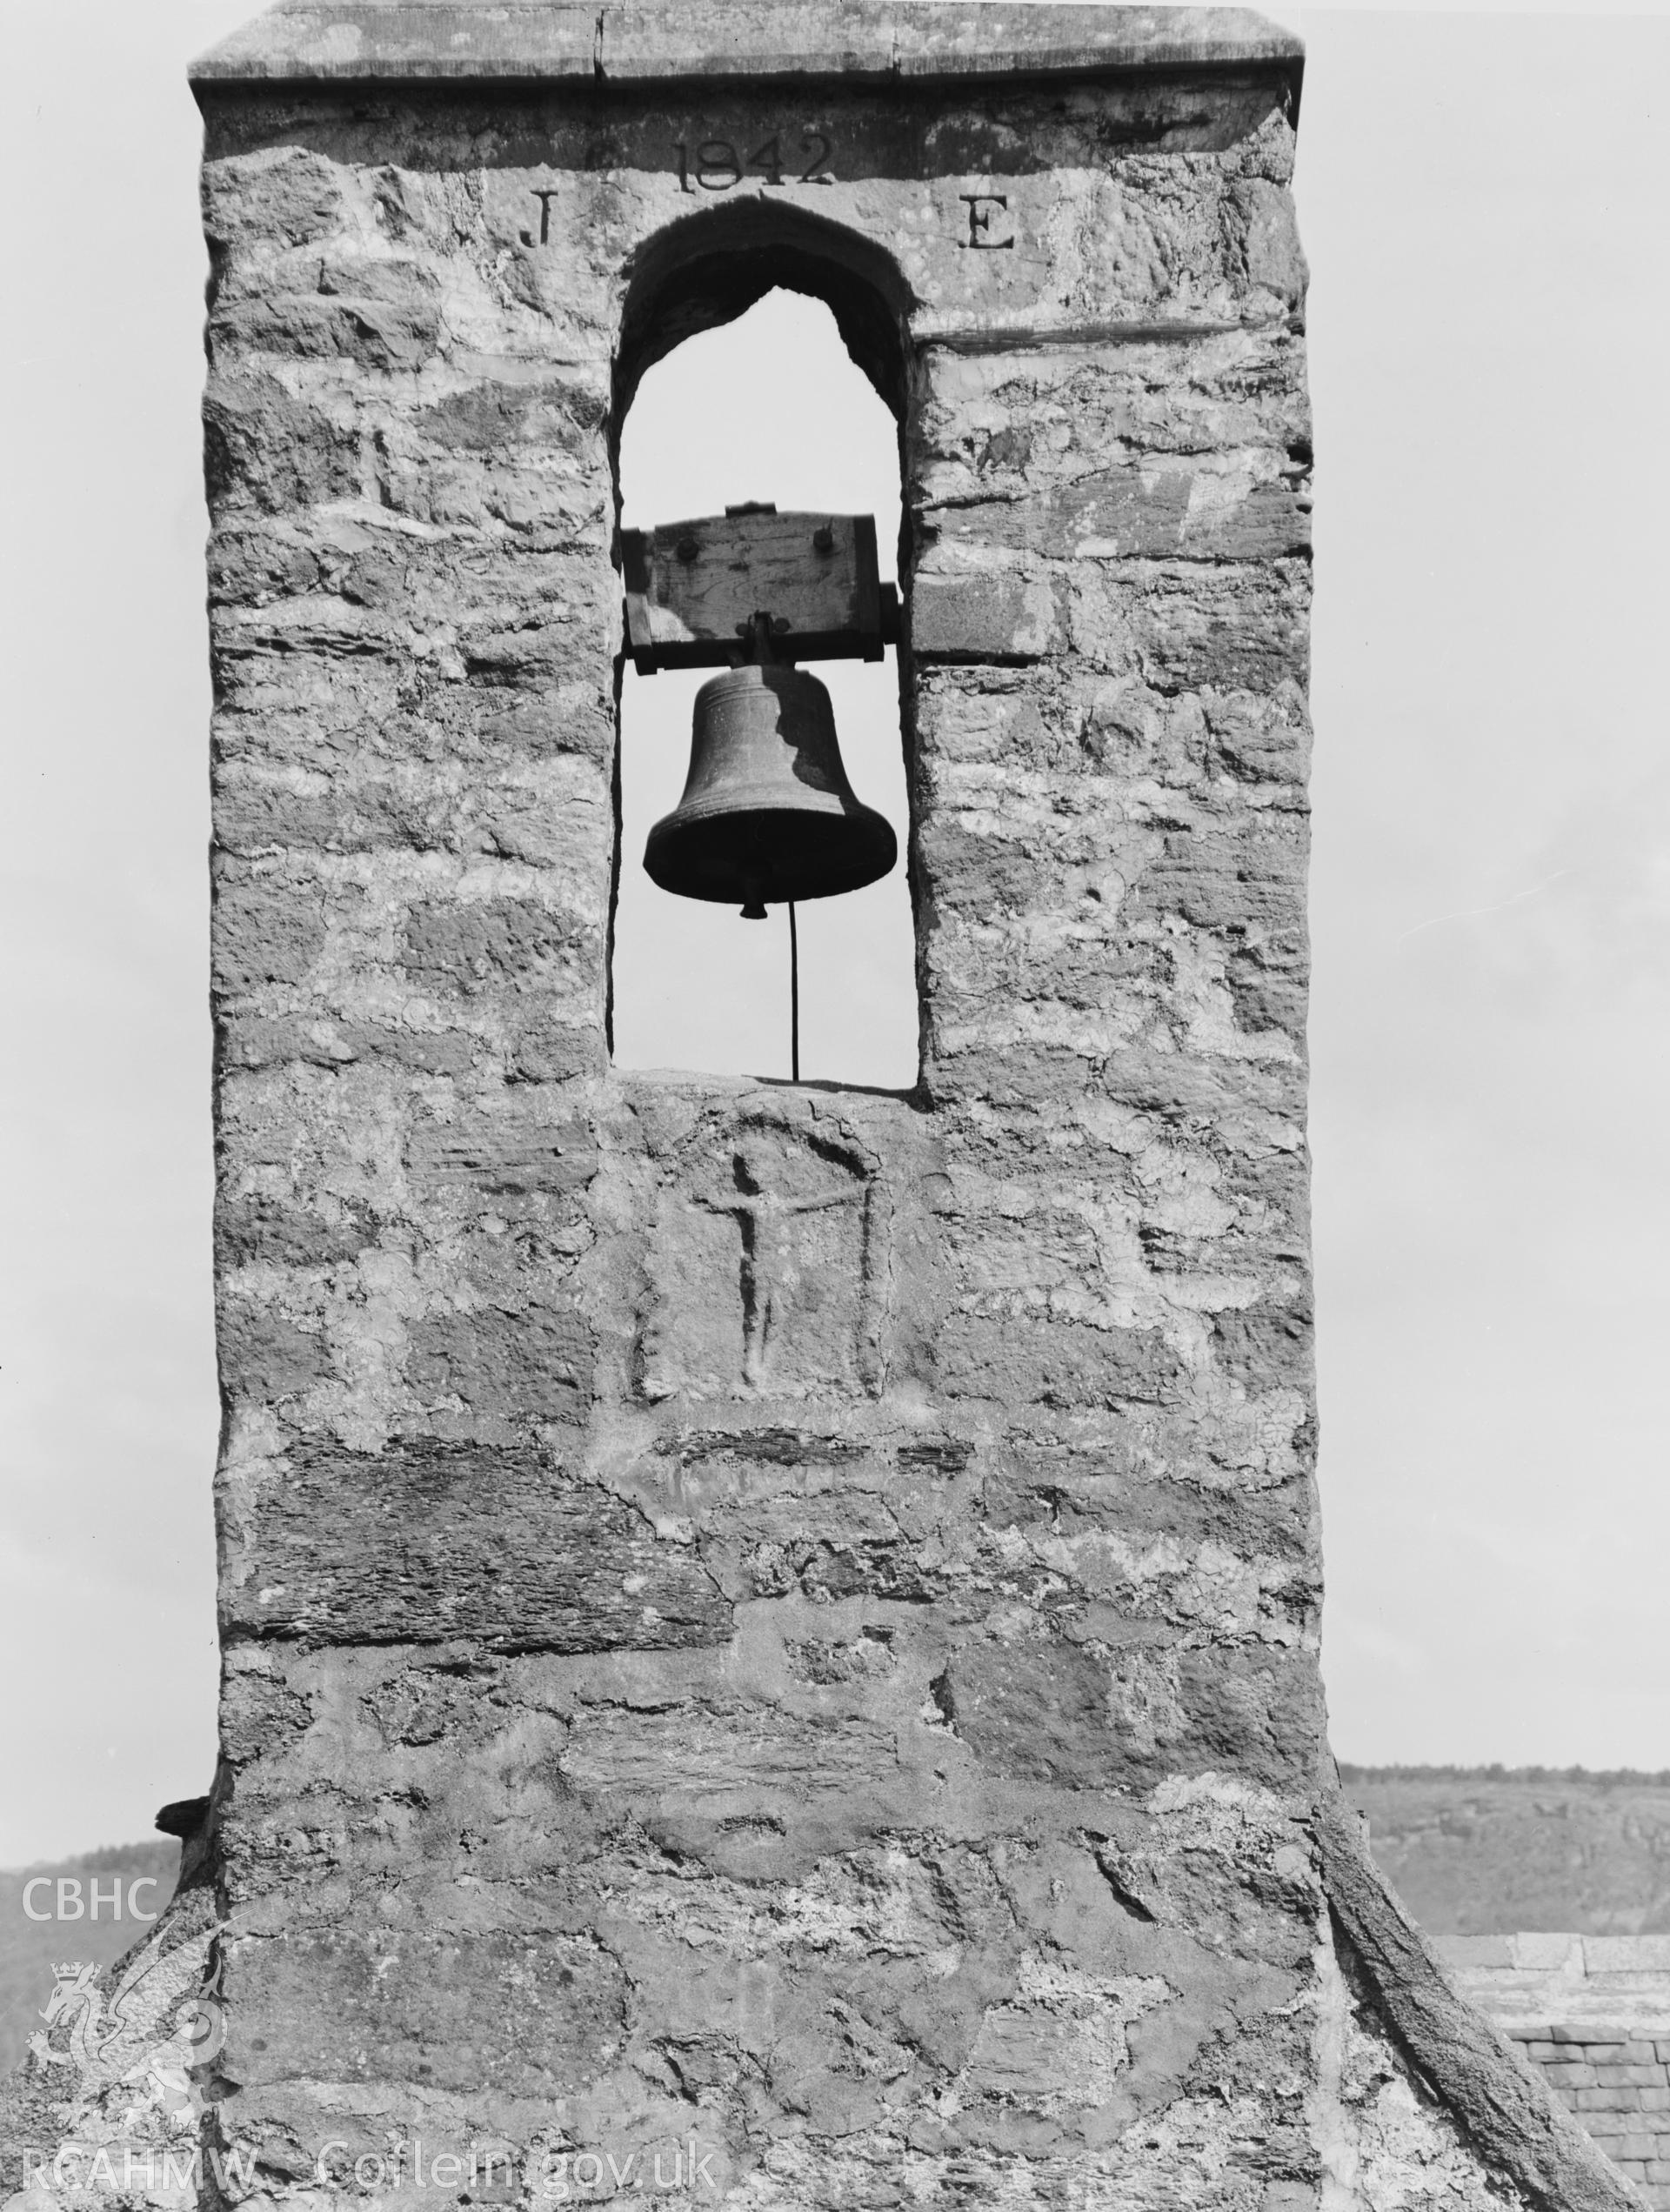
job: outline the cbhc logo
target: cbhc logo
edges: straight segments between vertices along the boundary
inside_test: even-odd
[[[95,1877],[90,1877],[90,1912],[83,1897],[83,1885],[79,1877],[56,1878],[56,1909],[37,1909],[32,1901],[34,1892],[54,1888],[54,1877],[32,1878],[23,1888],[23,1903],[25,1915],[35,1921],[99,1920],[101,1905],[111,1908],[108,1917],[118,1921],[124,1918],[124,1889],[119,1877],[111,1880],[107,1892]],[[154,1877],[137,1877],[128,1884],[126,1894],[127,1918],[149,1924],[160,1917],[156,1911],[141,1911],[136,1899],[140,1889],[154,1890],[159,1884]]]

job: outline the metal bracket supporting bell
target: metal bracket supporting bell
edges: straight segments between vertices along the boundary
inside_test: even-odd
[[[900,633],[896,591],[880,583],[874,518],[805,512],[779,514],[770,505],[755,504],[711,517],[618,533],[618,553],[624,575],[626,647],[640,676],[670,669],[723,666],[734,657],[736,638],[760,607],[770,606],[777,629],[790,634],[795,660],[856,658],[877,661]]]

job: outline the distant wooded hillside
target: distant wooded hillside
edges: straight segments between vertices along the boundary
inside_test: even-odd
[[[1670,1773],[1542,1768],[1370,1768],[1340,1764],[1347,1797],[1369,1817],[1371,1852],[1418,1921],[1435,1935],[1556,1931],[1598,1935],[1670,1934]]]

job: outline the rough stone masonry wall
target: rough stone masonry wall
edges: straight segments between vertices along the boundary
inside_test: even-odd
[[[917,2177],[995,2189],[1092,2173],[1228,2205],[1306,2185],[1316,1891],[1303,1834],[1319,1734],[1302,1109],[1306,418],[1281,102],[1261,84],[957,103],[939,125],[962,158],[939,177],[908,105],[821,96],[835,183],[800,197],[891,253],[943,334],[908,361],[917,847],[927,1060],[916,1099],[611,1074],[603,1045],[619,581],[611,565],[611,365],[631,249],[687,212],[671,148],[780,130],[784,94],[639,109],[246,110],[216,117],[210,170],[216,638],[228,1733],[231,2119],[302,2179],[327,2137],[380,2149],[384,2126],[650,2155],[698,2133],[737,2192],[834,2204]],[[1039,344],[987,327],[1078,314],[1200,322],[1201,336]],[[1005,188],[1020,245],[971,251],[961,191]]]
[[[205,81],[215,783],[224,1756],[215,1803],[226,2043],[210,2135],[257,2151],[267,2192],[311,2203],[391,2147],[638,2161],[698,2145],[695,2191],[751,2208],[960,2202],[1258,2212],[1554,2203],[1488,2165],[1421,2070],[1324,1908],[1315,1821],[1322,1745],[1304,1092],[1308,433],[1289,65],[1152,66],[1044,83],[876,63],[844,17],[841,75],[692,83],[691,18],[626,13],[522,90]],[[613,1071],[606,1043],[619,603],[610,441],[624,329],[657,344],[656,271],[765,243],[895,345],[908,512],[904,670],[925,1062],[909,1097]],[[674,147],[820,134],[826,182],[682,192]],[[980,60],[979,10],[918,10],[925,55],[940,32]],[[678,254],[644,250],[696,211]]]

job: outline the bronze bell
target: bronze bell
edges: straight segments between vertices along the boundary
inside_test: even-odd
[[[858,802],[847,779],[838,749],[830,694],[818,679],[791,666],[749,663],[704,683],[695,702],[691,754],[685,788],[678,807],[651,829],[645,857],[645,871],[661,888],[682,896],[721,903],[741,902],[745,919],[764,919],[765,905],[837,895],[862,887],[889,872],[898,858],[895,833],[885,817]]]

